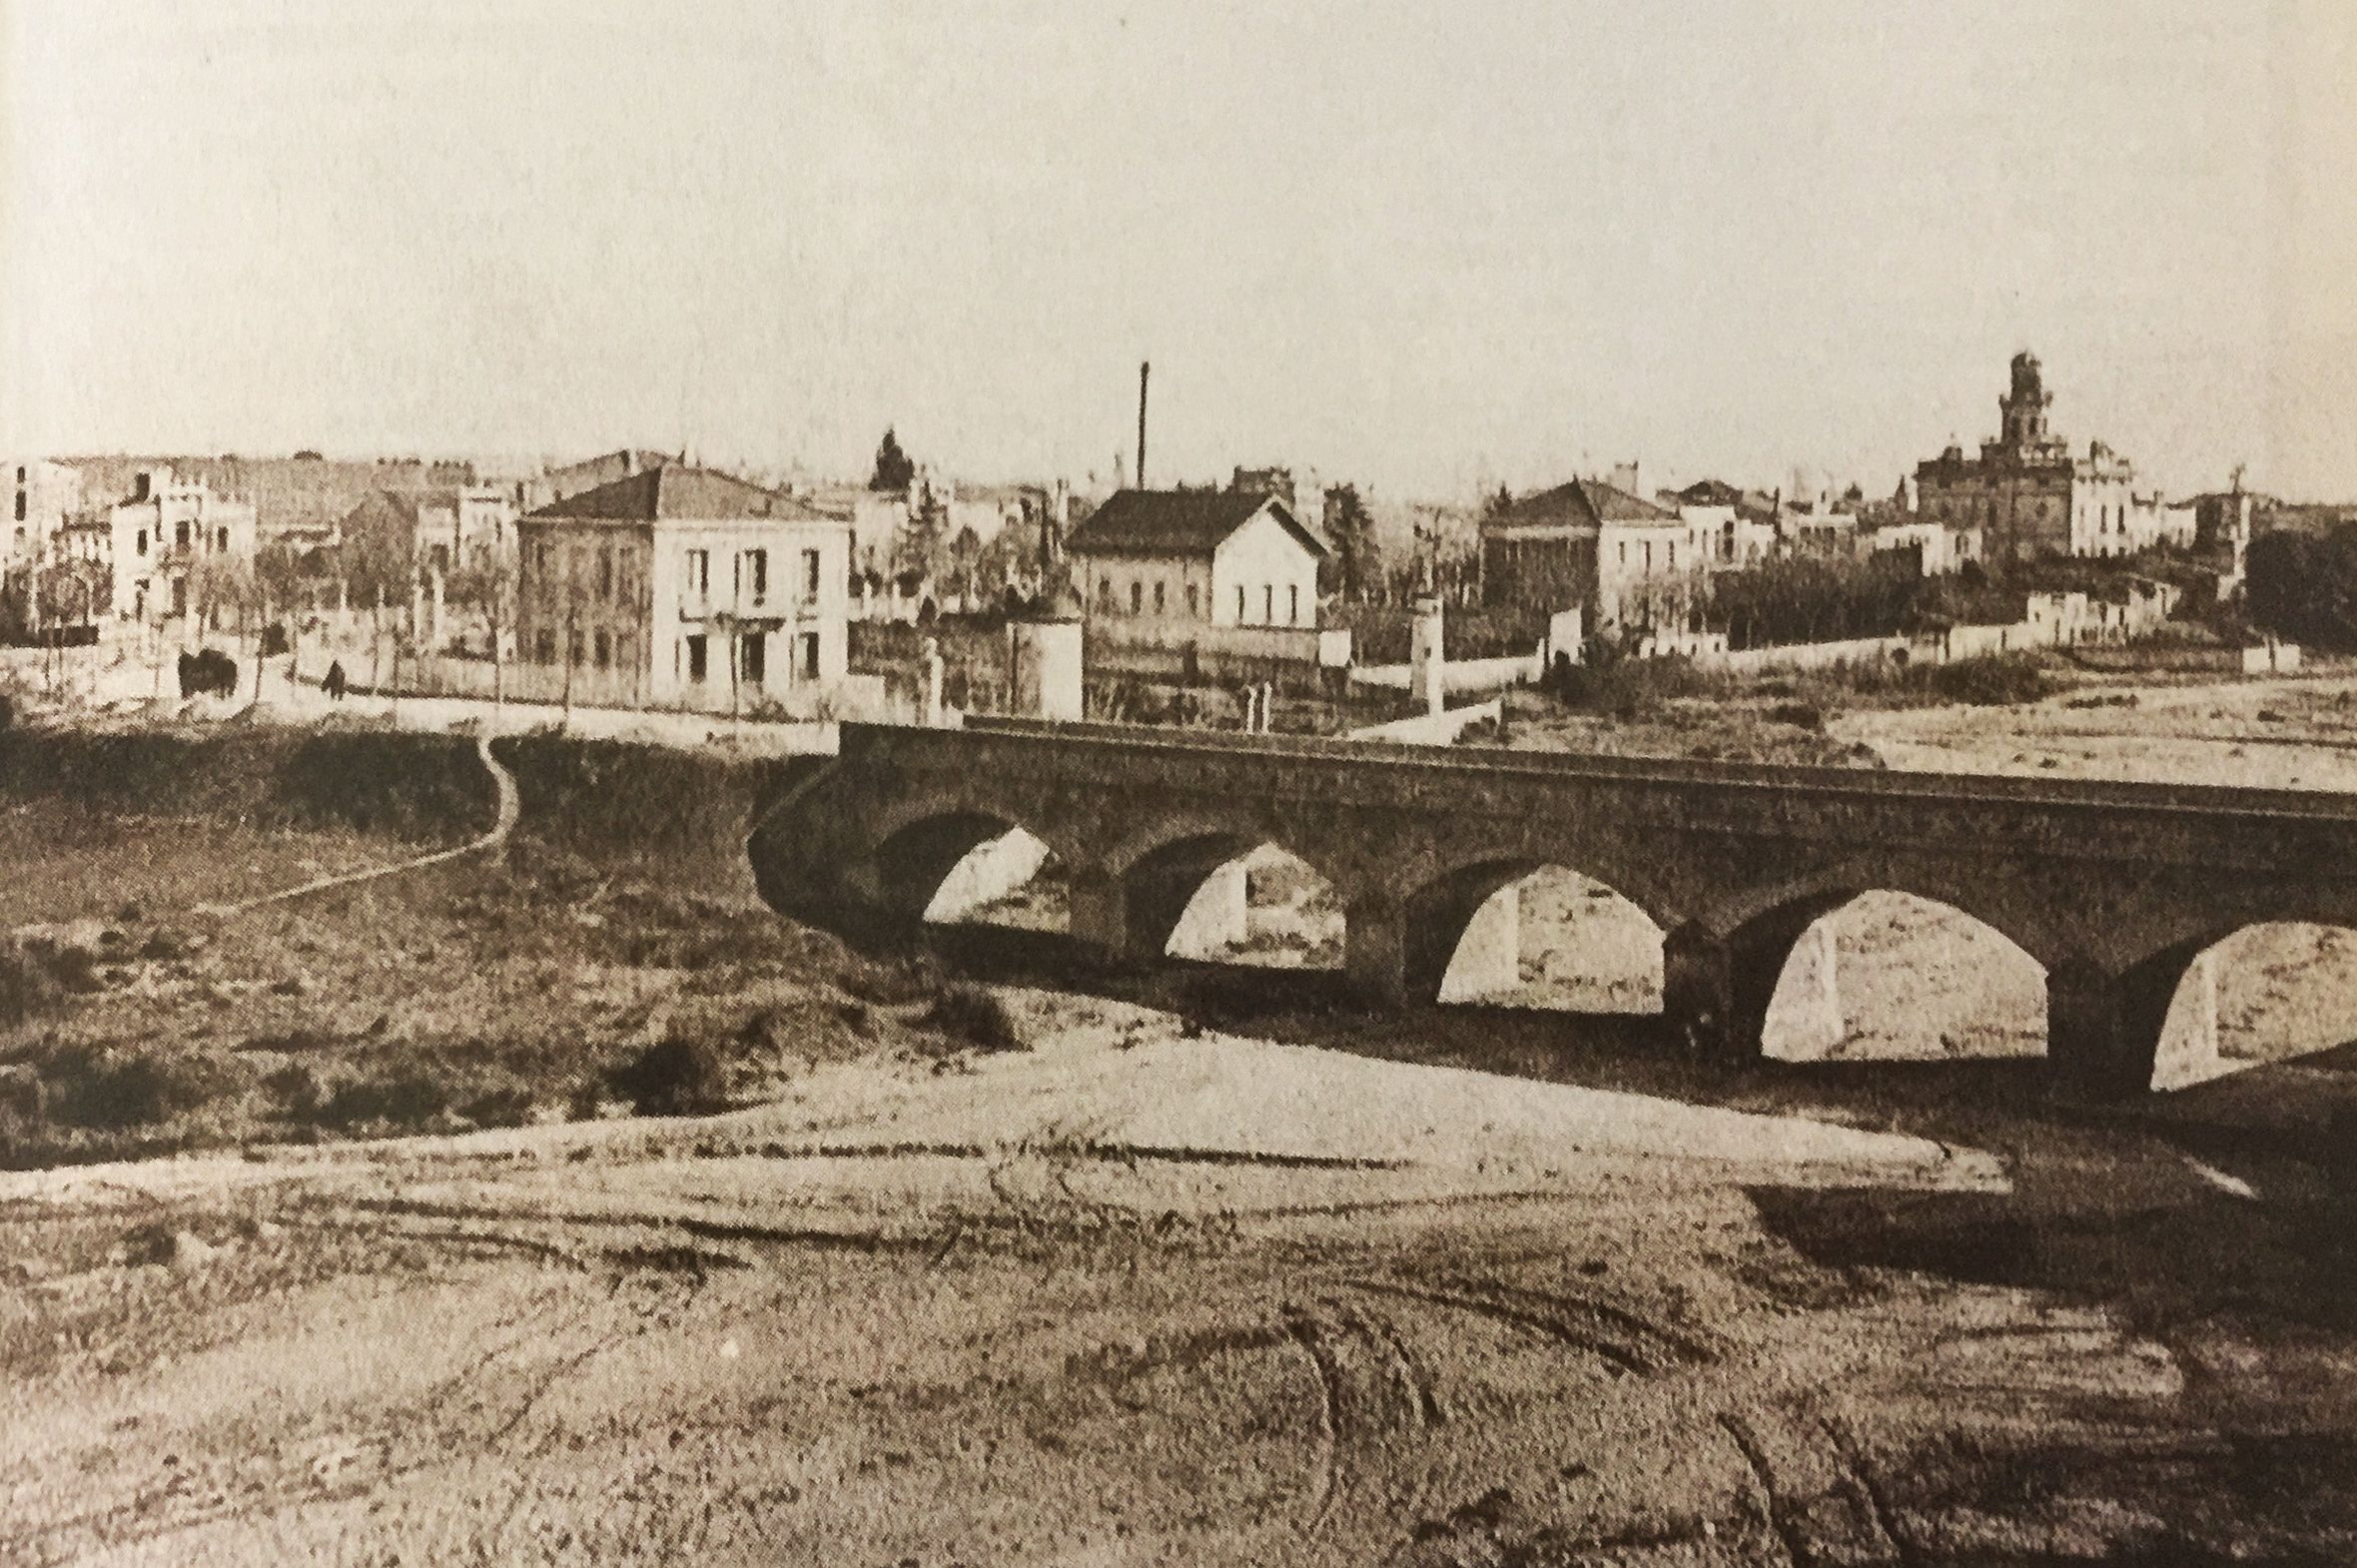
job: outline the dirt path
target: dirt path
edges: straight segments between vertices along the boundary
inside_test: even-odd
[[[288,889],[232,903],[200,905],[193,913],[217,917],[231,917],[259,908],[334,889],[347,887],[400,874],[494,849],[505,842],[520,817],[520,795],[512,774],[492,754],[489,735],[476,736],[476,754],[494,782],[497,803],[494,823],[481,837],[464,844],[393,863],[322,877]]]

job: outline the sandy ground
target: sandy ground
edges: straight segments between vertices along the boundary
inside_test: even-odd
[[[2172,1108],[2181,1125],[2081,1126],[1996,1101],[1966,1114],[1873,1097],[1799,1114],[1788,1086],[1760,1114],[1207,1034],[1122,1004],[1036,995],[1042,1044],[1029,1056],[820,1068],[774,1105],[697,1123],[614,1122],[0,1177],[15,1247],[0,1300],[3,1558],[36,1562],[666,1560],[842,1562],[1925,1562],[2181,1561],[2339,1561],[2357,1542],[2348,1440],[2357,1351],[2345,1313],[2350,1210],[2292,1137],[2246,1135],[2311,1115],[2344,1066]]]
[[[2048,1126],[2002,1149],[1202,1035],[1141,1009],[1033,997],[1050,1030],[1038,1051],[935,1071],[851,1066],[815,1073],[787,1103],[703,1122],[587,1124],[247,1159],[193,1160],[0,1177],[17,1246],[0,1334],[12,1371],[0,1413],[0,1557],[24,1562],[622,1561],[968,1563],[2059,1562],[2139,1545],[2153,1560],[2342,1561],[2357,1545],[2357,1471],[2347,1437],[2357,1374],[2346,1321],[2315,1319],[2325,1202],[2315,1172],[2281,1160],[2198,1164],[2140,1132]]]

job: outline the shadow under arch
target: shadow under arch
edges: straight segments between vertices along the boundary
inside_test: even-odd
[[[2041,1059],[2046,1055],[2047,967],[2007,932],[1955,901],[1874,885],[1854,892],[1823,891],[1756,916],[1733,940],[1765,992],[1755,997],[1761,1056],[1782,1062],[1856,1061],[1865,1062]]]
[[[1340,966],[1344,929],[1341,901],[1333,879],[1278,838],[1238,826],[1178,833],[1129,858],[1112,872],[1122,884],[1127,950],[1138,955],[1164,955],[1200,962],[1286,968],[1331,969]]]
[[[2149,1026],[2153,1059],[2149,1088],[2162,1091],[2183,1089],[2342,1047],[2357,1039],[2357,923],[2319,911],[2316,917],[2251,921],[2184,941],[2146,959],[2132,979],[2128,1004],[2144,1003],[2126,1027]]]
[[[1464,862],[1424,881],[1405,901],[1403,960],[1408,995],[1423,1001],[1553,1009],[1572,1012],[1658,1014],[1661,1010],[1664,922],[1642,899],[1574,864],[1540,857],[1515,856]],[[1593,962],[1607,946],[1614,951],[1613,974],[1596,977]]]

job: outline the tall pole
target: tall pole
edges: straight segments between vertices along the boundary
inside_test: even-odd
[[[1142,490],[1146,488],[1148,387],[1150,363],[1141,361],[1137,452],[1134,480],[1136,487]]]

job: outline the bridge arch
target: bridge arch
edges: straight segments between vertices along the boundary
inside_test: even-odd
[[[2056,1018],[2052,976],[2083,960],[2077,932],[2039,889],[2004,868],[1944,855],[1881,854],[1849,857],[1792,877],[1739,888],[1665,941],[1665,1008],[1696,1048],[1740,1060],[1902,1059],[2040,1056]]]
[[[2357,918],[2325,908],[2293,907],[2288,918],[2248,921],[2223,931],[2212,929],[2149,956],[2119,982],[2123,1048],[2149,1046],[2149,1072],[2140,1060],[2130,1059],[2131,1088],[2181,1090],[2270,1064],[2294,1060],[2357,1042]]]
[[[1295,847],[1290,835],[1251,816],[1192,813],[1160,816],[1127,830],[1091,869],[1098,886],[1095,908],[1085,915],[1077,902],[1075,933],[1137,958],[1180,957],[1213,962],[1286,962],[1273,955],[1293,950],[1299,967],[1330,967],[1340,960],[1342,884],[1328,868]],[[1279,935],[1264,958],[1247,956],[1261,934],[1252,928],[1253,892],[1274,887],[1275,897],[1260,902],[1289,907],[1292,929]]]
[[[1509,1003],[1587,1012],[1659,1012],[1664,921],[1653,904],[1564,861],[1532,855],[1464,859],[1422,882],[1401,903],[1401,960],[1406,994],[1419,1001]],[[1568,985],[1555,960],[1568,954],[1572,971],[1588,981],[1596,978],[1589,956],[1578,950],[1601,939],[1620,951],[1605,984]],[[1573,1001],[1544,1000],[1550,991]]]
[[[1047,860],[1069,864],[1069,847],[1054,828],[982,792],[966,792],[902,800],[873,815],[841,854],[835,893],[854,907],[842,913],[893,926],[912,926],[927,920],[955,920],[1026,882]]]

